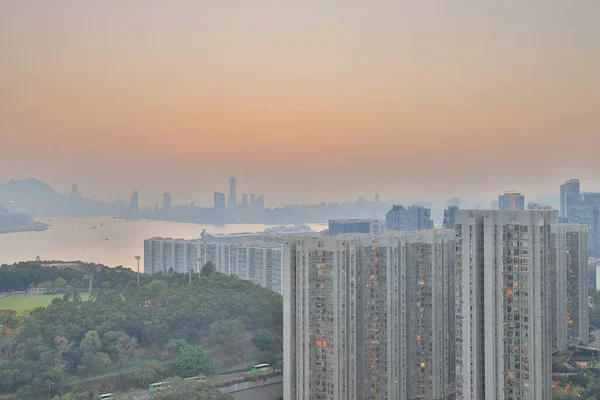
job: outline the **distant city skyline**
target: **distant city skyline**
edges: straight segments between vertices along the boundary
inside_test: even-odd
[[[36,176],[26,176],[21,178],[19,174],[8,175],[4,180],[0,179],[0,184],[13,180],[35,179],[48,184],[58,192],[65,195],[71,193],[74,185],[78,188],[77,195],[93,200],[111,203],[118,201],[129,203],[133,192],[137,192],[139,199],[139,207],[153,206],[158,202],[162,208],[164,195],[168,194],[173,197],[172,204],[187,205],[193,203],[198,207],[212,207],[214,203],[214,192],[223,193],[227,198],[230,190],[229,177],[218,183],[213,187],[203,187],[190,192],[190,185],[183,187],[181,192],[177,191],[164,191],[157,185],[145,191],[138,188],[146,185],[135,185],[135,181],[125,187],[124,192],[117,192],[114,198],[104,193],[97,195],[98,190],[90,183],[65,179],[68,184],[62,185],[55,185]],[[491,195],[488,199],[481,194],[470,197],[465,196],[457,190],[424,197],[421,192],[404,190],[399,195],[405,197],[389,197],[381,194],[386,192],[384,187],[369,193],[353,188],[355,195],[337,196],[317,198],[312,201],[301,201],[301,198],[290,198],[290,201],[275,201],[266,195],[265,208],[275,208],[292,205],[354,202],[363,197],[368,201],[375,201],[378,196],[382,202],[392,203],[404,206],[430,204],[437,209],[447,208],[448,203],[458,199],[461,203],[460,208],[475,208],[478,203],[481,209],[491,209],[490,203],[498,198],[498,191],[503,191],[503,185],[490,190]],[[560,185],[573,177],[558,182],[556,186],[550,186],[540,192],[538,196],[530,195],[529,190],[523,193],[527,202],[537,202],[550,205],[555,209],[560,209]],[[240,176],[243,190],[237,190],[238,193],[249,195],[263,193],[251,186],[246,182],[256,183],[256,178]],[[588,181],[582,179],[581,192],[600,192],[600,184],[596,187],[590,185]],[[237,194],[237,204],[241,204],[243,195]],[[0,170],[0,176],[5,175]],[[509,184],[505,187],[514,187]],[[256,187],[262,187],[259,183]]]
[[[0,159],[0,181],[33,176],[67,194],[75,181],[81,193],[98,200],[129,199],[132,190],[138,190],[142,201],[172,192],[174,203],[211,204],[214,190],[228,194],[227,178],[238,176],[238,193],[264,192],[268,207],[293,203],[352,200],[377,193],[384,199],[405,199],[411,192],[430,200],[458,196],[487,204],[503,190],[517,190],[532,200],[549,193],[566,180],[578,176],[588,188],[600,187],[598,148],[600,85],[596,71],[600,70],[600,3],[595,0],[467,3],[378,1],[374,2],[218,2],[111,1],[95,2],[59,0],[39,3],[9,1],[0,3],[0,50],[3,55],[0,78],[0,144],[5,151]]]

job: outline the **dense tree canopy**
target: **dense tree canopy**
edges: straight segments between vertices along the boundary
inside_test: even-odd
[[[184,274],[156,275],[145,279],[146,283],[139,287],[135,281],[125,285],[118,285],[112,290],[95,290],[88,301],[83,301],[78,293],[67,292],[63,298],[54,299],[48,307],[35,309],[30,314],[15,318],[15,313],[2,313],[2,325],[11,327],[11,334],[0,333],[0,393],[41,388],[50,380],[58,390],[70,374],[89,375],[134,356],[139,348],[162,348],[173,342],[177,349],[184,343],[196,344],[214,332],[265,329],[282,326],[282,299],[279,294],[235,277],[214,273],[207,277],[194,276],[193,285],[187,285],[188,276]],[[73,279],[67,272],[62,271],[65,280]],[[117,278],[106,282],[116,283],[122,278]],[[45,275],[44,280],[53,278]]]
[[[214,366],[211,358],[204,350],[201,346],[185,345],[179,349],[179,356],[176,365],[176,374],[181,377],[185,378],[213,374],[214,372]]]
[[[212,262],[211,263],[210,261],[206,263],[201,270],[201,276],[208,276],[217,271],[216,270],[216,269]]]
[[[81,263],[78,268],[69,268],[49,267],[37,262],[22,262],[17,264],[0,266],[0,288],[2,292],[13,291],[22,291],[27,289],[32,286],[64,288],[68,285],[74,288],[80,288],[84,289],[88,288],[89,282],[83,278],[87,275],[93,274],[94,287],[101,287],[110,289],[114,289],[119,285],[125,286],[131,281],[137,279],[135,274],[132,270],[120,267],[114,268],[109,268],[101,265],[89,263]]]
[[[263,329],[259,329],[254,332],[252,338],[253,343],[257,346],[258,349],[265,351],[272,349],[274,343],[274,339],[273,335],[269,332]]]

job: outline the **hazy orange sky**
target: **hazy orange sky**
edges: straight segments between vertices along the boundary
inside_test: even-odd
[[[153,204],[163,191],[173,192],[173,203],[211,204],[213,190],[227,191],[229,175],[238,176],[239,192],[265,193],[267,205],[352,199],[379,193],[383,199],[460,197],[488,201],[507,188],[524,192],[528,198],[557,192],[560,182],[579,176],[584,190],[600,190],[600,0],[481,1],[477,2],[380,0],[374,1],[161,0],[45,1],[7,0],[0,2],[0,181],[35,176],[65,193],[75,181],[86,196],[104,200],[129,197],[131,190],[139,189],[141,205]]]

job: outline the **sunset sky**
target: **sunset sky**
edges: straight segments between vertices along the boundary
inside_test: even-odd
[[[269,207],[291,203],[346,200],[378,193],[384,199],[422,198],[436,200],[456,196],[487,202],[505,189],[522,191],[529,198],[558,192],[560,182],[579,176],[584,190],[600,190],[600,0],[479,1],[475,2],[378,0],[374,1],[161,0],[45,1],[7,0],[0,2],[0,182],[33,176],[66,193],[75,181],[86,196],[101,200],[127,199],[134,188],[140,191],[140,204],[153,204],[163,191],[173,192],[173,203],[212,204],[212,190],[228,191],[228,176],[238,176],[239,192],[264,193]]]

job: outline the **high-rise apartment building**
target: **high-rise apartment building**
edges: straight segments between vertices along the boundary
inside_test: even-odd
[[[561,220],[565,222],[588,225],[589,255],[596,257],[600,254],[600,193],[588,192],[580,193],[578,204],[570,205],[568,210],[567,221]]]
[[[522,194],[515,192],[505,192],[504,194],[499,196],[498,204],[499,206],[499,210],[525,210],[525,198]]]
[[[164,238],[152,238],[144,241],[144,273],[168,272],[171,268],[176,272],[183,273],[193,272],[199,273],[204,265],[210,261],[218,272],[229,275],[235,275],[242,279],[248,280],[282,294],[283,257],[282,257],[283,247],[282,243],[257,241],[244,241],[226,242],[199,240],[191,240]]]
[[[410,206],[407,208],[395,204],[392,209],[386,214],[386,229],[389,231],[416,231],[428,229],[433,229],[433,221],[431,218],[431,209],[416,205]]]
[[[564,223],[569,220],[569,213],[571,209],[579,204],[580,200],[580,183],[579,179],[572,179],[565,182],[560,188],[560,216]]]
[[[449,206],[445,211],[444,209],[443,222],[443,226],[442,224],[443,229],[454,229],[455,225],[455,216],[457,209],[458,211],[458,206]]]
[[[556,224],[560,222],[560,217],[559,210],[553,209],[550,205],[535,203],[529,203],[527,209],[534,210],[548,210],[550,214],[550,223],[552,224]]]
[[[236,178],[234,177],[230,177],[230,187],[228,201],[228,208],[233,209],[235,208],[237,204],[236,183]]]
[[[546,400],[551,398],[551,362],[549,306],[549,251],[550,233],[549,212],[540,210],[490,211],[460,210],[456,212],[456,268],[457,272],[456,291],[456,361],[457,397],[462,400]]]
[[[583,342],[587,344],[589,336],[588,327],[588,272],[587,252],[588,234],[586,225],[578,224],[557,224],[551,226],[549,265],[549,316],[551,324],[551,347],[553,352],[565,350],[568,345]]]
[[[406,399],[447,397],[454,389],[454,305],[454,231],[440,231],[404,232],[312,238],[289,238],[284,251],[284,398],[290,400],[319,399]]]
[[[214,194],[214,209],[216,209],[220,210],[225,209],[225,194],[220,192],[215,191]]]

